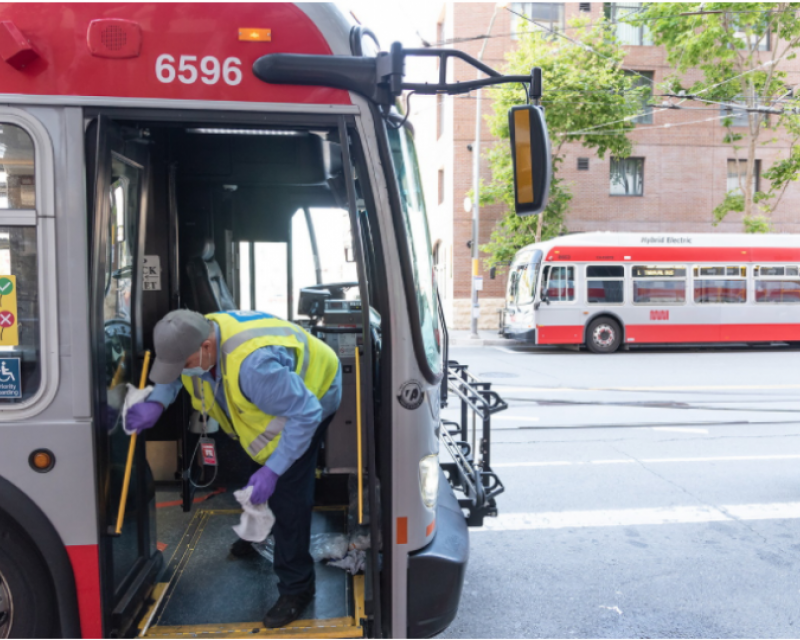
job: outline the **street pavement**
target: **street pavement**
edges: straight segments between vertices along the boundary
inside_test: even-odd
[[[509,402],[509,408],[492,419],[492,464],[507,489],[498,498],[500,516],[471,531],[471,556],[458,617],[441,637],[634,637],[800,637],[800,350],[784,346],[709,348],[638,348],[607,356],[554,348],[485,346],[451,348],[450,358],[470,365],[470,371],[487,381]],[[458,414],[453,401],[442,417],[453,419]]]

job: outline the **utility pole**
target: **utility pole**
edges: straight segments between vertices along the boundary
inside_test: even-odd
[[[472,257],[471,282],[471,315],[470,322],[471,338],[479,339],[478,327],[480,308],[478,288],[479,260],[480,184],[480,149],[482,120],[481,115],[481,99],[482,91],[478,88],[476,98],[476,110],[475,139],[472,150],[473,156],[473,192],[471,253]],[[506,3],[496,3],[489,25],[488,30],[477,59],[482,61],[486,46],[499,10],[504,7]],[[477,78],[481,77],[482,72],[478,71]]]

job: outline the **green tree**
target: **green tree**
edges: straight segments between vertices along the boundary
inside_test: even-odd
[[[743,213],[745,231],[754,233],[772,231],[770,216],[800,168],[800,154],[796,147],[800,137],[800,124],[793,88],[787,84],[786,62],[795,58],[800,41],[800,3],[654,3],[646,3],[642,11],[628,16],[626,21],[636,25],[645,25],[650,29],[654,44],[665,46],[668,61],[676,71],[661,86],[670,94],[685,92],[687,99],[698,98],[723,105],[737,104],[741,109],[733,109],[721,120],[725,130],[723,141],[731,146],[739,186],[727,193],[712,212],[715,227],[731,212]],[[761,174],[770,182],[766,190],[756,192],[756,164],[759,146],[776,142],[780,131],[792,142],[787,157],[779,159]],[[682,84],[682,74],[691,69],[700,69],[702,77],[686,86]]]
[[[499,140],[487,155],[492,174],[491,182],[481,188],[481,204],[502,203],[508,207],[492,234],[489,242],[480,248],[487,254],[486,264],[509,261],[520,247],[566,233],[564,218],[572,198],[570,186],[557,174],[564,157],[566,143],[579,142],[602,158],[608,153],[618,157],[628,157],[634,147],[627,134],[635,127],[634,116],[641,111],[643,97],[649,92],[650,86],[643,86],[639,78],[623,69],[624,51],[605,22],[592,25],[586,17],[571,20],[567,35],[556,36],[533,25],[519,36],[519,48],[507,54],[507,74],[528,74],[533,66],[541,67],[543,78],[543,103],[552,146],[554,178],[552,182],[548,206],[541,216],[521,218],[514,213],[512,166],[509,143],[508,110],[513,106],[525,104],[526,98],[521,88],[515,85],[501,85],[491,90],[494,113],[489,119],[491,133]]]

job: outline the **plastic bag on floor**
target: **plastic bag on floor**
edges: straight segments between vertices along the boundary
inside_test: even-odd
[[[270,563],[274,563],[274,556],[275,542],[274,538],[271,534],[264,542],[257,542],[251,543],[253,547],[257,552],[260,555]]]
[[[369,549],[371,545],[370,540],[370,533],[369,528],[365,525],[360,525],[355,528],[350,536],[349,545],[349,550],[358,550],[363,551]]]
[[[362,550],[352,549],[340,560],[332,560],[328,562],[328,565],[343,569],[347,571],[352,575],[355,575],[364,569],[366,561],[366,553]]]
[[[330,559],[337,560],[341,559],[347,554],[349,546],[350,540],[348,535],[344,533],[320,533],[311,536],[310,548],[310,552],[315,562]]]

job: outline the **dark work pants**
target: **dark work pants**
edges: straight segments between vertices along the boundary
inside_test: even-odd
[[[309,551],[317,460],[321,442],[334,416],[332,415],[320,423],[306,452],[278,479],[275,490],[268,503],[275,516],[275,521],[272,532],[275,539],[274,561],[273,565],[279,580],[278,588],[281,595],[296,595],[309,589],[315,583],[314,563]]]

